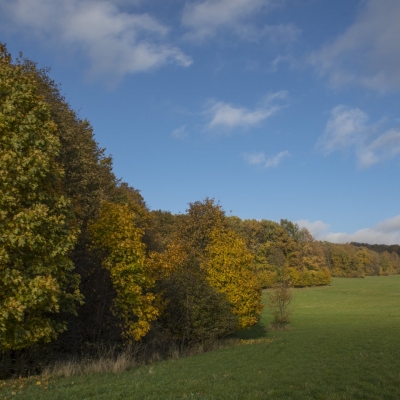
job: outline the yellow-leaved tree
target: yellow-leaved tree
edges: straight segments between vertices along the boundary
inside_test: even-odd
[[[249,327],[258,322],[263,307],[261,303],[261,297],[262,293],[259,281],[254,270],[253,261],[253,256],[247,247],[245,242],[234,232],[230,230],[222,230],[214,229],[211,235],[210,241],[206,249],[206,256],[201,268],[206,271],[207,280],[211,287],[215,288],[218,292],[224,294],[231,305],[233,314],[238,317],[238,329]]]
[[[142,242],[144,231],[135,224],[139,216],[135,209],[134,204],[128,201],[125,205],[111,202],[103,202],[100,209],[99,217],[89,227],[94,248],[101,254],[102,266],[109,271],[112,284],[116,292],[113,307],[114,314],[122,320],[123,335],[128,340],[140,340],[151,329],[151,323],[159,316],[158,297],[150,290],[154,287],[155,279],[150,268],[145,265],[145,246]]]
[[[83,301],[78,289],[79,280],[77,275],[73,273],[74,266],[68,256],[75,244],[77,231],[73,223],[70,202],[61,194],[63,172],[56,160],[59,154],[60,142],[55,134],[56,126],[50,117],[49,109],[43,98],[39,95],[36,82],[32,74],[26,73],[18,63],[14,64],[5,47],[0,44],[0,262],[0,351],[24,349],[40,342],[47,342],[57,337],[59,333],[66,330],[65,313],[75,313],[77,304]]]
[[[202,202],[190,203],[186,214],[179,216],[168,244],[163,252],[155,252],[150,255],[152,269],[158,272],[157,287],[164,300],[164,307],[157,324],[162,336],[179,343],[182,347],[187,343],[204,342],[224,337],[233,333],[236,329],[251,326],[258,321],[261,310],[261,288],[254,269],[253,258],[244,241],[230,229],[223,208],[212,199],[207,198]]]

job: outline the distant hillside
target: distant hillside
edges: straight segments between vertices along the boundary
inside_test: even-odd
[[[359,247],[365,247],[371,250],[375,251],[379,253],[382,253],[386,251],[390,253],[395,252],[400,256],[400,245],[392,245],[376,244],[372,244],[374,245],[363,243],[351,242],[351,246],[352,245]]]

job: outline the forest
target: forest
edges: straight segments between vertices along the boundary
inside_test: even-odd
[[[164,350],[173,344],[181,348],[230,336],[239,329],[248,328],[258,323],[262,309],[262,289],[273,287],[284,280],[294,287],[330,285],[332,277],[355,278],[400,274],[400,246],[371,245],[355,243],[337,244],[315,240],[310,232],[291,221],[249,220],[226,214],[221,204],[210,197],[190,202],[184,214],[149,209],[139,190],[120,180],[113,172],[112,159],[96,141],[91,124],[72,109],[61,92],[59,85],[50,78],[48,69],[41,69],[33,62],[21,57],[13,60],[5,45],[0,45],[0,355],[2,377],[21,371],[17,360],[24,360],[23,368],[37,373],[50,360],[83,354],[98,345],[121,347],[138,343]]]

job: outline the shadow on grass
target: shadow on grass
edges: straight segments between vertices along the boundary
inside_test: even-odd
[[[267,336],[267,329],[266,325],[261,322],[259,322],[256,324],[249,328],[238,330],[234,335],[234,337],[241,339],[258,339],[263,338]]]

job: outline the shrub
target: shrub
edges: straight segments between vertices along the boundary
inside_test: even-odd
[[[280,329],[285,328],[290,321],[291,310],[289,307],[292,300],[292,293],[289,284],[288,280],[283,280],[274,286],[274,288],[269,291],[268,296],[268,304],[272,314],[273,318],[272,327],[276,329]]]

